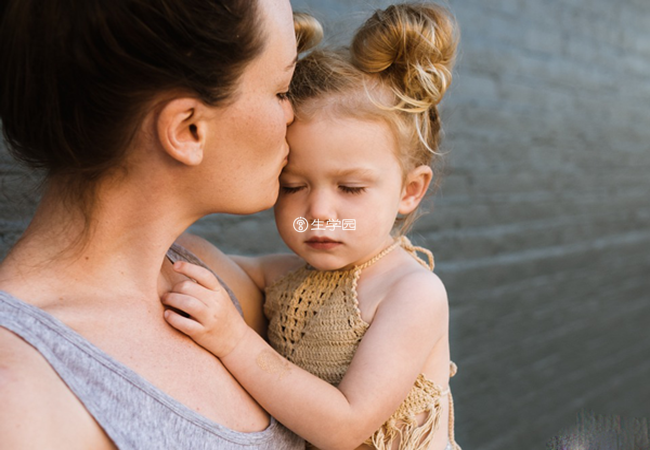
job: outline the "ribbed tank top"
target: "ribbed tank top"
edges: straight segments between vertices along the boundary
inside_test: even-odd
[[[291,450],[304,449],[304,441],[272,418],[268,427],[260,432],[245,433],[232,430],[208,419],[189,408],[154,386],[139,375],[92,344],[73,330],[49,314],[0,290],[0,325],[16,334],[39,351],[119,449],[148,450],[212,450],[216,449],[231,450],[250,449],[277,450]],[[181,247],[173,246],[167,255],[173,262],[180,259],[196,263],[201,263],[196,257]],[[240,307],[233,293],[226,287],[234,303]]]

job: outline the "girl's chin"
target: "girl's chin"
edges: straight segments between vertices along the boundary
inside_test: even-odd
[[[308,258],[302,258],[312,267],[318,270],[323,271],[327,271],[346,270],[352,268],[354,264],[349,264],[345,262],[339,261],[323,261],[322,259]]]

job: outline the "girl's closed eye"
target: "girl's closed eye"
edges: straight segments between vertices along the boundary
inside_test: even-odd
[[[296,193],[302,189],[303,189],[303,186],[281,186],[281,191],[286,194]]]
[[[360,194],[365,191],[366,187],[356,187],[352,186],[340,185],[339,188],[342,191],[346,193],[353,194]]]
[[[288,91],[283,91],[285,92],[280,92],[276,94],[278,98],[280,101],[284,101],[288,100]]]

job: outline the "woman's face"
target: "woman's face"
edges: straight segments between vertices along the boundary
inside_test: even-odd
[[[212,195],[216,196],[211,204],[220,204],[219,212],[238,214],[247,214],[270,208],[276,200],[279,189],[278,175],[286,164],[289,148],[286,139],[287,126],[293,119],[292,107],[285,96],[294,71],[297,49],[290,0],[258,0],[262,17],[264,46],[261,54],[247,66],[242,75],[232,103],[215,109],[215,115],[209,138],[210,150],[205,156]]]

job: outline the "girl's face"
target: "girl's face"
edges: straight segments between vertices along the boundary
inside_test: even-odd
[[[404,195],[402,171],[395,153],[394,138],[388,126],[382,122],[324,116],[305,121],[296,121],[289,128],[287,137],[291,150],[289,160],[280,177],[280,194],[275,209],[276,223],[281,236],[289,248],[318,270],[346,269],[367,261],[392,242],[391,231],[398,212],[402,212]]]

